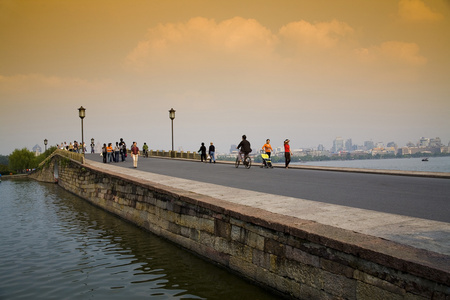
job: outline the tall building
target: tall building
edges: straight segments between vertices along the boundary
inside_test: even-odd
[[[373,149],[375,146],[373,142],[374,141],[365,141],[364,144],[365,151],[366,149],[367,151]]]
[[[428,147],[430,144],[430,140],[429,138],[421,137],[419,141],[417,146],[420,147]]]
[[[430,145],[428,146],[433,147],[441,147],[443,145],[440,138],[438,137],[434,138],[431,138],[430,141]]]
[[[344,139],[342,137],[338,137],[333,141],[333,145],[332,152],[336,153],[340,151],[344,150]]]
[[[352,151],[353,149],[352,139],[347,139],[345,143],[345,149],[348,151]]]

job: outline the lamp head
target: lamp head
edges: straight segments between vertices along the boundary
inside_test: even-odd
[[[85,116],[85,111],[86,109],[82,106],[78,109],[79,111],[79,116],[82,120]]]
[[[170,111],[169,109],[169,117],[171,120],[175,119],[175,111],[172,107]]]

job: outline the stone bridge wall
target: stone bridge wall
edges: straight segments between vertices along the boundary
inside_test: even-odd
[[[53,171],[58,171],[58,184],[65,189],[114,214],[229,269],[254,282],[290,298],[307,299],[450,299],[449,257],[401,245],[384,240],[296,218],[288,217],[200,195],[113,173],[106,173],[62,156],[56,155],[32,176],[37,179],[54,178]]]

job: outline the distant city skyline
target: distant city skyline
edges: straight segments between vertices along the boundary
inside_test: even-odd
[[[0,154],[8,155],[15,149],[30,148],[46,139],[53,145],[66,141],[81,141],[81,123],[77,113],[80,105],[87,109],[84,121],[84,140],[89,145],[91,137],[100,142],[116,142],[122,137],[128,142],[147,143],[152,149],[171,149],[171,123],[168,110],[175,109],[174,130],[174,147],[196,152],[202,143],[214,142],[218,151],[225,152],[245,134],[256,149],[269,137],[277,148],[289,137],[292,148],[315,148],[321,144],[329,150],[337,136],[350,137],[353,144],[361,144],[367,140],[404,145],[420,136],[439,137],[446,142],[450,140],[450,86],[447,81],[450,76],[450,2],[446,0],[387,0],[371,1],[349,0],[334,1],[322,0],[270,0],[263,2],[244,0],[212,1],[207,0],[185,1],[134,1],[132,6],[128,2],[104,0],[35,0],[31,1],[0,1],[0,61]]]
[[[368,150],[381,146],[386,147],[392,147],[388,145],[391,143],[395,143],[396,147],[399,148],[410,146],[414,146],[423,147],[429,146],[428,144],[424,144],[426,140],[430,141],[437,140],[444,146],[450,147],[450,141],[447,143],[443,142],[439,137],[429,138],[431,137],[421,137],[415,142],[411,141],[403,145],[398,145],[395,141],[391,141],[387,143],[383,142],[377,142],[375,143],[371,140],[364,141],[363,144],[353,144],[351,146],[364,147]],[[346,142],[353,140],[351,138],[347,139],[341,137],[337,137],[333,141],[333,145],[337,138],[343,140],[342,149],[336,151],[334,148],[334,145],[328,148],[320,144],[316,147],[301,147],[293,148],[293,150],[307,149],[311,149],[315,150],[322,151],[336,152],[341,150],[344,151],[348,151],[348,148],[346,148]],[[236,149],[237,144],[230,144],[228,151],[223,151],[219,149],[217,153],[223,154],[227,154],[237,150]],[[32,148],[28,150],[35,152],[42,152],[43,147],[38,143]],[[96,143],[94,148],[96,153],[100,152],[103,142],[99,143]],[[185,151],[196,152],[196,149],[187,150],[186,151],[184,147],[180,146],[175,151]],[[90,138],[88,143],[86,143],[86,148],[88,154],[91,150],[90,142]],[[273,149],[280,148],[280,151],[284,151],[282,145],[272,145]],[[261,147],[256,147],[252,144],[253,151],[259,151],[263,144],[262,143]],[[149,150],[160,150],[169,151],[172,149],[159,149],[150,147]],[[61,143],[47,145],[49,146],[47,147],[56,146],[60,147]],[[74,141],[66,141],[68,145]],[[128,143],[128,149],[131,145],[131,143]],[[142,145],[138,144],[138,147],[142,147]]]

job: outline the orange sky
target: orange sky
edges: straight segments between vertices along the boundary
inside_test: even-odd
[[[446,0],[314,1],[299,0],[287,1],[110,1],[67,0],[63,1],[0,1],[0,154],[9,155],[15,148],[32,147],[47,138],[51,144],[82,139],[77,107],[86,106],[85,141],[94,136],[97,142],[116,142],[121,136],[127,141],[147,142],[151,149],[169,149],[171,144],[169,108],[176,108],[175,131],[175,147],[187,150],[198,150],[200,143],[213,141],[221,152],[228,152],[230,145],[238,143],[242,134],[247,134],[255,149],[262,146],[266,138],[271,138],[273,147],[281,146],[284,138],[290,138],[292,148],[324,146],[330,148],[335,137],[353,138],[353,144],[361,144],[366,140],[387,143],[393,141],[402,146],[409,141],[415,142],[421,137],[440,137],[446,145],[450,140],[450,54],[450,2]]]

